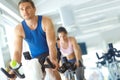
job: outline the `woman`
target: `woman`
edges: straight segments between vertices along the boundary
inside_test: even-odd
[[[68,38],[67,31],[64,27],[59,27],[57,31],[59,40],[58,41],[57,40],[58,46],[60,49],[62,56],[67,58],[68,61],[74,63],[75,64],[77,68],[75,72],[76,72],[77,80],[83,80],[84,78],[84,69],[79,66],[81,66],[80,62],[82,61],[82,57],[81,54],[82,54],[80,49],[75,38],[74,37],[70,37],[70,35]],[[69,73],[66,71],[65,74],[66,80],[69,80],[67,78]]]

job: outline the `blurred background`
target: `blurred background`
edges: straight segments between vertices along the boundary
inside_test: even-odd
[[[86,72],[85,75],[87,80],[92,73],[89,72],[93,72],[96,71],[96,63],[98,60],[95,53],[97,52],[100,54],[104,52],[107,52],[108,48],[108,43],[113,43],[114,47],[120,50],[120,35],[119,37],[120,31],[120,0],[68,0],[33,0],[36,6],[37,10],[36,14],[40,15],[44,15],[49,17],[52,19],[56,30],[59,28],[57,27],[64,26],[67,30],[69,35],[74,36],[77,40],[78,44],[81,44],[82,52],[83,50],[83,56],[82,54],[84,64],[86,67]],[[13,40],[14,38],[13,31],[16,25],[23,20],[20,15],[18,9],[18,2],[21,0],[0,0],[0,67],[5,67],[7,66],[9,61],[10,61],[13,54]],[[105,71],[104,74],[104,79],[108,80],[107,79],[108,73],[107,74],[106,68],[105,68],[101,70]],[[0,80],[7,80],[5,76],[0,72]],[[24,47],[23,51],[27,51],[29,49],[24,41]],[[106,76],[105,74],[106,71]]]

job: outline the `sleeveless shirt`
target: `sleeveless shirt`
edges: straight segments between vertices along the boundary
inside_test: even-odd
[[[22,22],[22,25],[24,30],[25,36],[24,40],[28,43],[32,58],[34,58],[40,56],[42,54],[50,52],[49,51],[46,38],[46,35],[42,28],[41,21],[42,23],[42,16],[38,16],[38,23],[36,29],[32,30],[29,28],[24,19]]]
[[[67,56],[73,53],[73,48],[71,42],[70,44],[70,40],[68,40],[68,47],[66,49],[62,48],[61,44],[62,45],[60,41],[60,49],[60,50],[63,56]]]

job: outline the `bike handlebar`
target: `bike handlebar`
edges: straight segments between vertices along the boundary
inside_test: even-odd
[[[15,76],[15,74],[10,74],[3,68],[1,68],[1,71],[9,78],[14,78]]]
[[[102,57],[99,57],[98,53],[96,51],[96,55],[98,59],[100,59],[104,58],[104,54]]]
[[[63,65],[59,67],[58,70],[60,73],[64,73],[65,71],[69,69],[70,70],[75,71],[77,67],[75,67],[77,66],[73,64],[75,63],[68,62],[66,59],[66,62],[62,64]],[[46,61],[49,63],[43,66],[46,68],[53,68],[54,70],[55,67],[52,63],[49,58],[46,58]],[[79,60],[80,66],[85,68],[82,62],[80,61]]]
[[[16,74],[9,74],[4,68],[0,68],[1,71],[9,78],[14,78]],[[49,64],[45,64],[44,67],[47,68],[55,68],[55,67],[47,57],[46,60],[48,63]],[[22,75],[17,76],[20,78],[24,78],[24,76]]]
[[[44,64],[44,67],[47,68],[53,68],[54,70],[55,66],[55,64],[54,66],[48,57],[47,56],[46,60],[48,63],[49,64]]]
[[[120,57],[120,51],[117,51],[114,47],[112,51],[111,49],[111,53],[109,49],[108,53],[104,53],[104,55],[100,57],[96,51],[96,54],[97,58],[99,59],[103,59],[104,57],[104,59],[113,57],[117,56],[115,57]],[[114,50],[115,50],[115,51],[114,52]]]
[[[96,51],[96,55],[99,60],[100,59],[104,59],[101,61],[96,63],[101,63],[102,65],[106,64],[106,62],[107,60],[109,64],[110,63],[114,61],[115,60],[117,59],[114,57],[120,57],[120,49],[119,51],[115,48],[113,46],[111,42],[109,45],[108,43],[109,47],[108,52],[106,53],[104,53],[104,55],[100,57]]]
[[[120,50],[115,52],[118,53],[114,55],[117,57],[120,57]]]
[[[100,59],[104,58],[105,59],[113,57],[117,56],[115,57],[120,57],[120,49],[119,51],[115,48],[113,46],[111,42],[109,45],[108,43],[109,49],[107,53],[104,53],[104,55],[100,57],[99,56],[97,52],[96,55],[99,60]]]

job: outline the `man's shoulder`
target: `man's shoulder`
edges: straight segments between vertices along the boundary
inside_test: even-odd
[[[45,20],[50,21],[51,19],[51,18],[47,16],[42,15],[42,20],[44,20],[47,21]]]
[[[24,32],[23,31],[22,24],[20,23],[17,25],[16,25],[15,29],[14,29],[16,33]]]
[[[42,22],[43,26],[51,26],[52,25],[52,21],[50,17],[44,16],[42,16]]]
[[[17,24],[15,29],[18,29],[22,28],[22,24],[20,23],[18,24]]]

